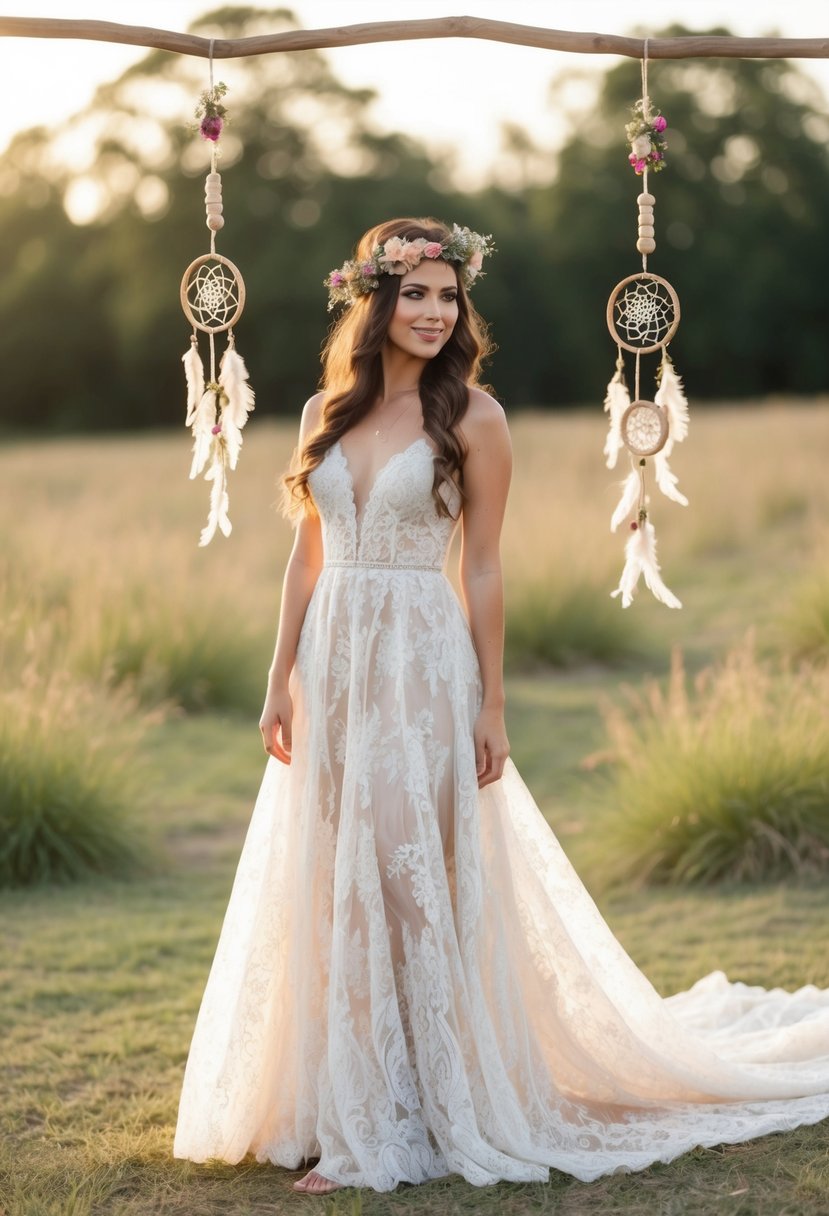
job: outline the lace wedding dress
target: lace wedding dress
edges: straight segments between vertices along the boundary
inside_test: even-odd
[[[575,874],[511,761],[501,780],[478,791],[471,729],[480,701],[480,673],[467,621],[442,568],[455,524],[434,509],[432,447],[424,436],[386,462],[359,513],[347,459],[336,442],[310,477],[323,528],[325,562],[307,610],[291,681],[295,710],[292,764],[268,761],[188,1057],[174,1150],[177,1157],[239,1161],[246,1153],[294,1170],[318,1156],[320,1173],[342,1184],[386,1190],[456,1172],[473,1184],[547,1179],[550,1166],[583,1180],[670,1160],[694,1146],[741,1141],[829,1116],[829,992],[806,987],[793,994],[732,984],[715,972],[687,992],[663,1000],[617,942]],[[455,512],[457,489],[446,482],[441,489]]]

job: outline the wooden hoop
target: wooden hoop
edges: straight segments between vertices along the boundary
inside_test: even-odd
[[[221,255],[214,253],[208,253],[197,258],[188,266],[182,278],[180,292],[180,302],[185,315],[195,328],[208,333],[218,333],[231,329],[243,312],[246,297],[244,281],[240,272],[233,262]],[[212,261],[226,267],[234,278],[238,291],[238,296],[235,309],[230,319],[224,323],[212,325],[205,325],[193,313],[188,295],[191,279],[195,271],[203,265]]]
[[[666,411],[652,402],[643,400],[636,400],[627,407],[622,417],[620,428],[622,438],[629,451],[635,456],[644,457],[653,455],[660,451],[666,444],[669,434],[669,426]],[[659,436],[654,444],[646,448],[637,447],[629,440],[627,430],[629,421],[633,415],[634,411],[646,411],[657,419],[659,424]]]
[[[632,353],[645,354],[654,353],[668,345],[675,333],[680,319],[680,305],[678,295],[668,281],[657,275],[642,271],[624,279],[616,285],[609,298],[606,315],[607,325],[613,339],[616,343]],[[636,346],[621,338],[615,326],[614,309],[619,295],[631,283],[645,280],[654,282],[664,288],[669,295],[674,312],[674,317],[665,337],[652,346]]]

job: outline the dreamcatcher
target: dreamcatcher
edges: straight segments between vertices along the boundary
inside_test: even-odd
[[[227,484],[228,472],[236,467],[242,443],[241,432],[255,403],[244,361],[236,350],[233,327],[243,312],[245,300],[244,282],[238,269],[230,260],[216,253],[216,233],[224,226],[221,177],[217,170],[218,143],[227,112],[221,100],[228,90],[223,82],[213,83],[213,40],[209,50],[210,88],[201,95],[196,111],[201,135],[211,143],[210,169],[205,184],[206,222],[211,233],[210,252],[194,259],[183,275],[180,294],[182,307],[193,328],[189,349],[183,357],[187,386],[187,413],[185,426],[191,427],[194,441],[190,476],[192,480],[204,471],[204,478],[212,483],[208,521],[200,535],[200,547],[209,544],[218,528],[226,537],[231,533]],[[210,373],[207,383],[198,344],[198,332],[208,334]],[[216,334],[227,333],[227,344],[216,372]]]
[[[625,548],[625,566],[614,597],[621,595],[623,608],[630,605],[641,574],[657,599],[673,608],[681,608],[680,600],[663,584],[657,559],[655,532],[648,513],[649,499],[646,486],[647,461],[652,461],[656,486],[667,497],[682,505],[688,505],[667,462],[674,445],[686,437],[688,429],[688,408],[681,383],[667,350],[680,321],[680,302],[674,289],[665,279],[648,271],[647,259],[655,250],[653,217],[655,197],[648,189],[648,173],[658,173],[664,166],[666,118],[652,109],[647,86],[647,38],[642,63],[642,98],[635,104],[633,120],[625,128],[631,149],[629,160],[636,174],[643,178],[643,191],[638,195],[639,219],[637,249],[642,255],[642,271],[623,279],[611,292],[607,308],[607,323],[618,350],[615,373],[608,386],[604,407],[609,416],[609,430],[604,449],[608,468],[614,468],[622,448],[628,449],[632,469],[623,484],[621,497],[611,519],[612,532],[628,519],[630,535]],[[640,392],[640,359],[661,352],[653,400],[644,399]],[[625,350],[635,355],[634,398],[632,402],[625,377]]]

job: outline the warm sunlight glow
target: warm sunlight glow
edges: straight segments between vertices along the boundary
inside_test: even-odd
[[[492,178],[507,186],[521,185],[522,175],[549,177],[555,150],[567,130],[570,110],[591,105],[590,77],[618,62],[612,56],[570,55],[479,40],[439,40],[346,47],[324,52],[335,72],[348,86],[377,90],[371,112],[378,131],[398,131],[425,143],[432,153],[449,151],[457,183],[473,190]],[[318,28],[385,19],[423,19],[462,13],[519,23],[626,34],[636,21],[645,31],[679,21],[694,29],[726,24],[735,34],[760,35],[772,29],[785,36],[821,37],[826,34],[822,5],[799,5],[783,11],[771,0],[759,0],[742,10],[727,0],[640,0],[634,11],[611,0],[564,0],[554,6],[534,0],[513,0],[506,11],[501,0],[398,0],[391,11],[375,0],[296,0],[286,6],[294,11],[302,28]],[[40,124],[53,128],[84,108],[99,85],[113,81],[145,53],[142,49],[114,44],[48,39],[4,39],[4,130],[9,138],[17,130]],[[85,0],[81,17],[182,30],[212,7],[206,0],[122,0],[115,12],[111,0]],[[191,120],[193,106],[160,81],[148,97],[138,81],[133,100],[137,113],[179,115],[183,125]],[[83,173],[89,166],[90,133],[82,121],[61,144],[65,162]],[[526,131],[543,154],[536,163],[504,150],[502,124]],[[67,17],[65,0],[32,0],[29,16]],[[801,67],[829,91],[829,61],[802,60]],[[549,103],[549,82],[569,73],[582,74]],[[219,66],[231,89],[242,63],[232,60]],[[168,149],[141,147],[159,170]],[[336,156],[334,134],[325,132]],[[402,70],[416,62],[416,75]]]

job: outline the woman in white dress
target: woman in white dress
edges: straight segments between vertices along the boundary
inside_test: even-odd
[[[268,760],[190,1049],[173,1152],[179,1157],[239,1162],[247,1153],[290,1169],[316,1161],[294,1189],[319,1195],[346,1185],[388,1190],[457,1172],[473,1184],[546,1180],[552,1167],[584,1180],[671,1160],[694,1146],[740,1141],[829,1116],[829,993],[808,987],[793,994],[731,984],[717,972],[677,997],[661,998],[612,936],[508,757],[502,672],[503,600],[498,542],[512,469],[505,412],[476,382],[486,337],[466,294],[490,249],[489,238],[430,220],[400,219],[375,227],[362,238],[354,258],[327,279],[333,303],[345,306],[325,349],[323,391],[306,404],[285,497],[297,531],[285,575],[276,648],[260,725]],[[460,575],[464,608],[442,570],[458,519],[462,529]]]

